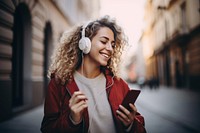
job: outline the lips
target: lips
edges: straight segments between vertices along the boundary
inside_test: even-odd
[[[103,52],[100,52],[100,54],[106,58],[110,58],[111,55]]]

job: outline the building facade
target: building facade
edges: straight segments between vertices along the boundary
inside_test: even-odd
[[[148,79],[155,78],[159,80],[160,84],[171,86],[179,88],[189,88],[195,90],[200,90],[200,27],[200,0],[147,0],[145,7],[145,18],[146,26],[143,34],[141,38],[141,43],[142,43],[145,56],[146,72],[146,78]]]
[[[54,0],[1,0],[0,3],[0,121],[5,120],[19,113],[42,104],[44,99],[48,82],[47,73],[50,62],[50,58],[55,45],[57,44],[62,33],[73,25],[85,20],[91,19],[98,16],[99,4],[98,0],[92,1],[94,0],[85,1],[87,0],[62,0],[58,1]]]

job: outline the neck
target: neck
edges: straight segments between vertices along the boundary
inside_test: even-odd
[[[88,63],[85,59],[84,61],[84,65],[83,63],[78,69],[78,72],[87,78],[94,78],[98,76],[101,72],[100,70],[100,66],[96,66],[95,64]]]

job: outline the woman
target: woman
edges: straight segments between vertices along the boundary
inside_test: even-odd
[[[137,111],[135,105],[130,104],[132,111],[129,111],[121,105],[120,105],[125,95],[129,89],[128,85],[120,78],[118,77],[117,72],[118,66],[123,48],[127,43],[121,28],[108,15],[98,20],[94,21],[82,26],[79,26],[66,34],[65,32],[61,38],[60,43],[53,57],[53,61],[50,67],[49,72],[51,76],[51,80],[48,87],[48,91],[46,96],[44,110],[44,116],[41,128],[41,132],[49,132],[87,133],[87,132],[94,133],[121,133],[125,132],[134,133],[142,133],[146,132],[144,126],[144,119]]]

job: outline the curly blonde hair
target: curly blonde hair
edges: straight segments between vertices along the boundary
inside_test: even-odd
[[[81,37],[82,26],[76,26],[78,27],[74,27],[71,31],[65,32],[63,34],[60,40],[60,42],[53,54],[52,58],[52,62],[49,69],[48,74],[48,78],[53,73],[61,79],[61,83],[64,84],[71,80],[74,72],[81,66],[82,58],[81,53],[82,55],[82,51],[79,49],[78,44]],[[113,32],[114,33],[115,45],[114,51],[112,55],[110,60],[108,62],[107,66],[101,66],[101,70],[109,69],[109,71],[111,71],[114,76],[118,76],[118,69],[122,53],[124,49],[127,44],[127,39],[122,29],[118,24],[117,26],[115,19],[111,19],[109,16],[105,16],[97,20],[90,22],[87,26],[85,30],[85,36],[90,38],[91,41],[101,27],[106,27],[110,28]]]

